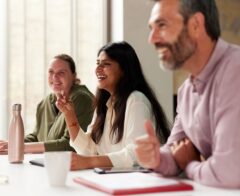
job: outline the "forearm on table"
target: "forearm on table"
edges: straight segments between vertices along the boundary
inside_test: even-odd
[[[108,156],[104,155],[98,155],[96,156],[91,156],[87,157],[89,165],[89,168],[100,167],[113,167],[113,165],[111,161]]]
[[[24,153],[41,153],[45,152],[45,150],[44,143],[42,142],[35,142],[37,143],[33,142],[35,143],[25,143],[24,146]]]
[[[113,166],[108,156],[104,155],[85,156],[84,156],[73,153],[72,156],[71,170],[87,169],[91,169],[97,167],[111,167]]]
[[[236,156],[229,158],[230,157],[217,158],[213,156],[202,162],[197,161],[193,161],[187,165],[185,171],[188,178],[205,185],[223,188],[239,188],[240,186],[240,182],[239,177],[240,173],[239,166],[239,158],[237,154]],[[227,165],[227,169],[226,171],[226,167]]]

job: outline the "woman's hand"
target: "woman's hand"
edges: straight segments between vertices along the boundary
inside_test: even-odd
[[[74,108],[73,104],[72,103],[67,97],[62,90],[61,94],[58,94],[57,97],[56,105],[59,110],[64,114],[66,123],[68,128],[71,140],[74,141],[79,131],[80,127]]]
[[[65,95],[63,91],[61,93],[57,94],[57,98],[56,105],[59,110],[66,115],[66,114],[71,113],[75,113],[73,105],[69,98]]]
[[[86,157],[73,152],[72,154],[71,165],[71,170],[75,170],[86,169],[90,168],[89,159],[91,157]]]

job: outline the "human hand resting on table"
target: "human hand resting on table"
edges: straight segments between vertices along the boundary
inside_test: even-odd
[[[0,154],[3,153],[8,152],[8,142],[3,140],[0,140]]]
[[[195,160],[198,161],[200,161],[200,154],[198,151],[189,139],[185,138],[186,139],[181,140],[178,142],[173,143],[171,147],[171,151],[174,158],[176,162],[180,169],[184,170],[189,163]]]
[[[83,159],[85,158],[85,157],[73,152],[72,154],[71,165],[71,170],[74,170],[87,169],[87,161]]]
[[[74,152],[72,152],[71,165],[70,169],[73,170],[89,169],[95,167],[91,164],[94,164],[92,160],[93,157],[89,156],[80,155]]]
[[[160,164],[160,144],[157,137],[156,138],[155,132],[152,125],[150,121],[146,121],[145,123],[145,127],[147,134],[136,139],[135,142],[136,146],[135,151],[138,163],[142,166],[146,168],[152,169],[156,169]]]

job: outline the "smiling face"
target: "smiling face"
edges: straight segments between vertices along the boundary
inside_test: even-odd
[[[97,59],[97,67],[95,72],[98,80],[98,87],[99,89],[103,89],[107,91],[112,95],[114,94],[116,86],[117,86],[118,82],[121,78],[123,74],[122,70],[120,69],[120,65],[115,61],[109,58],[107,54],[103,51],[101,51]]]
[[[55,94],[60,93],[63,91],[64,91],[65,95],[69,95],[70,90],[75,80],[76,74],[72,73],[70,69],[69,65],[66,61],[59,59],[53,59],[50,64],[48,72],[48,82],[50,87]]]
[[[149,21],[149,25],[151,30],[149,37],[149,42],[155,45],[158,55],[160,62],[161,67],[165,69],[169,69],[171,70],[181,68],[192,56],[196,50],[196,44],[189,34],[188,25],[184,25],[183,17],[179,11],[179,0],[162,0],[154,4]]]

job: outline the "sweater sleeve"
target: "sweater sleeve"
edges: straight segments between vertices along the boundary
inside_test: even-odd
[[[47,140],[49,141],[44,142],[45,151],[75,151],[74,148],[71,147],[69,142],[70,138],[69,134],[67,129],[66,129],[63,136],[61,138],[52,140]]]

